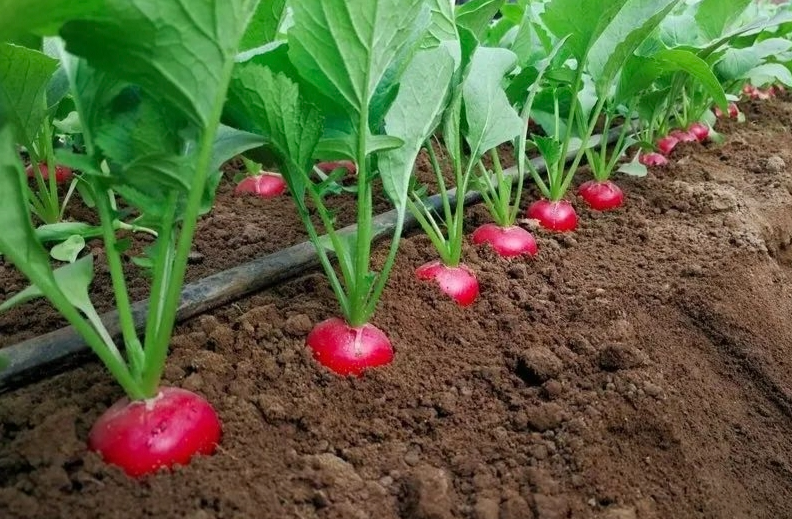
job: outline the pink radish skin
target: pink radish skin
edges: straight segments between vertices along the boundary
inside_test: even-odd
[[[659,152],[663,155],[668,156],[673,150],[680,141],[676,138],[669,135],[658,140],[656,144]]]
[[[655,167],[664,166],[668,165],[669,161],[665,156],[661,154],[656,152],[651,152],[653,153],[644,154],[639,157],[639,162],[644,165],[648,167]]]
[[[70,181],[74,175],[73,171],[69,168],[64,166],[56,166],[55,171],[55,179],[57,183],[62,183]],[[48,171],[48,167],[46,163],[39,163],[39,169],[44,180],[48,180],[49,175]],[[26,169],[26,174],[28,178],[35,178],[36,174],[34,166],[30,164]]]
[[[542,199],[531,204],[528,209],[527,214],[527,218],[538,220],[541,226],[549,230],[560,232],[566,232],[575,230],[577,226],[578,220],[577,214],[571,204],[564,200],[556,201],[552,202],[546,199]]]
[[[481,226],[475,230],[471,236],[472,242],[477,245],[488,243],[501,257],[513,257],[525,254],[531,256],[536,255],[538,250],[536,242],[531,233],[524,229],[518,226],[501,227],[490,223]]]
[[[186,465],[195,454],[209,455],[214,452],[221,436],[221,424],[214,410],[206,400],[195,393],[179,388],[163,387],[156,397],[143,401],[131,401],[126,397],[109,408],[96,422],[89,433],[88,442],[89,449],[100,454],[106,462],[120,467],[131,477],[140,477],[177,464]]]
[[[237,186],[235,190],[235,195],[246,194],[252,194],[261,198],[268,199],[275,198],[281,195],[286,191],[287,185],[285,181],[281,175],[274,173],[266,172],[255,176],[250,176],[243,179]]]
[[[674,130],[668,135],[674,138],[679,142],[697,142],[698,140],[696,136],[688,131],[680,130]]]
[[[318,363],[339,375],[345,376],[349,375],[360,376],[365,370],[389,364],[393,359],[394,354],[391,343],[385,334],[378,328],[370,324],[353,327],[340,318],[330,318],[316,325],[309,334],[306,340],[307,346],[312,350],[314,358]]]
[[[728,110],[729,116],[730,118],[734,118],[738,117],[739,113],[739,109],[735,102],[730,102],[728,106]]]
[[[347,169],[348,173],[355,175],[357,172],[357,168],[355,163],[351,161],[347,160],[341,160],[339,161],[331,161],[321,162],[315,165],[323,172],[328,174],[335,170],[339,168],[343,168]]]
[[[479,285],[475,274],[470,268],[463,264],[456,267],[449,267],[438,261],[434,261],[423,265],[417,268],[415,272],[418,279],[425,281],[435,281],[439,286],[442,292],[450,296],[459,306],[466,307],[470,305],[475,301],[479,294]]]
[[[699,122],[697,122],[690,125],[688,129],[688,133],[694,135],[699,142],[704,142],[708,139],[710,130],[706,124]]]
[[[607,211],[615,209],[621,206],[624,200],[624,195],[621,189],[610,180],[602,181],[591,180],[586,182],[579,187],[578,193],[587,203],[593,209],[599,211]]]

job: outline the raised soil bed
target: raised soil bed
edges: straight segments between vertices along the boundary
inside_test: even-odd
[[[0,518],[189,517],[433,519],[458,518],[792,518],[792,248],[792,149],[789,144],[792,104],[777,101],[746,104],[747,124],[721,123],[728,139],[724,146],[685,145],[675,152],[673,164],[642,179],[619,179],[628,199],[623,210],[595,215],[575,201],[582,218],[579,231],[565,236],[536,231],[541,253],[535,260],[501,260],[485,248],[466,247],[466,261],[479,275],[483,295],[474,306],[461,310],[430,285],[415,280],[412,269],[434,257],[428,238],[416,233],[404,239],[394,273],[374,321],[389,334],[397,351],[394,364],[358,379],[341,379],[319,369],[303,345],[311,325],[336,313],[332,294],[321,273],[314,272],[182,324],[176,332],[166,375],[168,383],[199,391],[215,405],[226,428],[219,453],[137,483],[84,449],[89,425],[122,394],[96,362],[0,396]],[[275,223],[262,203],[221,197],[217,211],[204,220],[197,245],[207,272],[191,271],[193,278],[297,241],[303,236],[286,200]],[[40,303],[17,310],[12,322],[2,318],[4,346],[57,326],[36,317],[46,305]],[[0,286],[12,293],[22,281],[4,266]],[[487,220],[483,206],[468,210],[468,230]]]

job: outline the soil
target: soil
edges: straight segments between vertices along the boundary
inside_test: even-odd
[[[673,164],[642,179],[618,178],[627,195],[624,209],[596,215],[575,201],[582,218],[579,230],[563,236],[536,231],[541,253],[533,260],[502,260],[485,248],[466,247],[465,260],[478,274],[483,295],[471,308],[459,309],[432,285],[415,280],[413,268],[434,258],[427,238],[416,233],[402,240],[401,255],[373,323],[387,331],[397,349],[394,364],[356,379],[335,377],[316,366],[303,343],[311,325],[335,314],[333,296],[321,273],[312,273],[178,326],[166,375],[167,383],[200,392],[214,404],[225,425],[219,452],[167,473],[133,482],[84,448],[89,425],[122,394],[98,364],[91,364],[0,397],[0,518],[140,517],[186,518],[559,519],[775,518],[792,517],[792,237],[791,103],[777,101],[746,103],[747,123],[720,122],[727,139],[725,146],[688,144],[675,151]],[[212,231],[235,257],[246,247],[258,253],[284,245],[268,218],[253,218],[242,212],[249,202],[225,198],[214,217],[206,218],[204,230],[220,215],[234,213],[249,226],[250,237],[242,240],[226,226]],[[469,209],[468,230],[488,220],[484,208]]]

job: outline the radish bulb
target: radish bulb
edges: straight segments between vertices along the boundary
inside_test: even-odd
[[[252,194],[265,199],[269,199],[277,197],[281,195],[286,191],[287,185],[285,181],[281,175],[274,173],[264,172],[258,175],[245,177],[236,187],[235,192],[236,195],[245,194]]]
[[[699,142],[703,142],[707,140],[709,136],[710,130],[709,126],[701,122],[695,122],[688,127],[688,133],[694,136]]]
[[[446,266],[441,261],[434,261],[425,264],[417,268],[415,272],[418,279],[425,281],[435,281],[440,287],[441,291],[448,295],[460,306],[465,307],[470,305],[475,301],[479,294],[479,285],[475,274],[470,268],[463,264],[453,267]]]
[[[622,190],[610,180],[602,181],[591,180],[586,182],[580,186],[578,193],[588,204],[592,209],[600,211],[606,211],[618,208],[623,204],[624,196]]]
[[[367,369],[389,364],[393,358],[393,350],[390,342],[386,335],[378,328],[370,324],[366,324],[356,327],[352,327],[343,320],[338,318],[330,318],[316,325],[309,334],[306,340],[306,345],[312,350],[315,360],[335,373],[343,376],[350,375],[359,376]]]
[[[490,223],[481,226],[473,232],[471,238],[473,243],[477,245],[487,243],[502,257],[513,257],[525,254],[533,257],[537,252],[537,245],[535,240],[531,233],[524,229],[518,226],[501,227]]]
[[[62,183],[71,180],[74,175],[73,171],[68,167],[58,165],[55,169],[55,179],[57,183]],[[48,180],[49,176],[47,163],[39,163],[39,169],[43,179]],[[28,178],[35,178],[36,173],[33,165],[29,165],[26,169],[26,174]]]
[[[668,159],[663,155],[656,152],[646,154],[642,154],[639,158],[639,162],[644,165],[650,167],[660,166],[664,166],[669,163]]]
[[[668,135],[673,138],[674,138],[679,142],[695,142],[698,140],[696,135],[693,134],[688,131],[678,129],[673,131]]]
[[[139,477],[156,472],[162,468],[170,468],[177,464],[186,465],[195,454],[213,454],[221,437],[221,424],[213,408],[203,397],[181,388],[163,387],[157,396],[143,401],[131,401],[127,398],[121,399],[107,410],[95,423],[89,433],[88,442],[89,449],[101,455],[108,463],[119,466],[130,476]]]
[[[538,220],[541,226],[549,230],[561,232],[573,231],[577,228],[578,218],[576,212],[570,203],[564,200],[556,201],[550,201],[546,199],[542,199],[531,204],[528,209],[527,214],[527,218]]]
[[[657,145],[658,151],[663,155],[668,156],[673,150],[679,142],[679,140],[673,136],[669,135],[658,140]]]
[[[324,173],[328,174],[337,169],[342,168],[346,169],[349,174],[355,175],[357,172],[357,167],[355,163],[351,161],[347,160],[340,160],[338,161],[332,161],[320,162],[316,164],[316,167]]]

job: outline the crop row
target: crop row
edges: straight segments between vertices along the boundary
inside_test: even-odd
[[[208,402],[185,390],[160,386],[197,220],[212,209],[223,162],[240,155],[245,166],[236,191],[266,197],[288,192],[313,244],[339,305],[340,316],[317,324],[305,340],[320,365],[345,376],[390,363],[394,353],[387,335],[370,323],[394,263],[406,214],[413,214],[434,245],[439,259],[416,268],[418,278],[432,282],[463,307],[480,297],[475,273],[462,262],[464,195],[451,199],[449,191],[479,191],[493,220],[469,237],[508,258],[537,255],[535,238],[517,223],[527,182],[533,182],[542,196],[523,213],[550,232],[573,232],[579,220],[566,195],[584,161],[593,177],[576,191],[594,210],[616,210],[625,198],[610,176],[617,172],[643,177],[649,167],[662,166],[678,141],[723,139],[713,128],[717,117],[739,117],[738,96],[770,97],[792,83],[792,13],[787,5],[739,0],[475,0],[456,6],[448,0],[89,0],[66,3],[54,0],[8,0],[0,24],[0,251],[32,284],[0,305],[0,311],[37,297],[46,297],[81,335],[128,395],[100,417],[89,434],[89,447],[136,477],[214,450],[222,434],[219,420]],[[121,346],[104,327],[88,295],[95,267],[85,243],[102,238],[122,330]],[[154,241],[135,262],[152,280],[144,334],[137,334],[123,269],[134,232],[149,233]],[[373,202],[380,185],[396,211],[396,228],[379,271],[372,266]],[[337,232],[330,194],[356,199],[356,232]],[[415,162],[422,152],[428,159],[443,204],[436,212],[426,202],[426,188],[415,178]],[[76,195],[97,214],[98,225],[64,220],[66,204]],[[543,157],[547,169],[541,173],[527,157],[531,152]],[[513,153],[514,172],[503,170],[503,149]],[[616,134],[614,143],[593,136]]]

